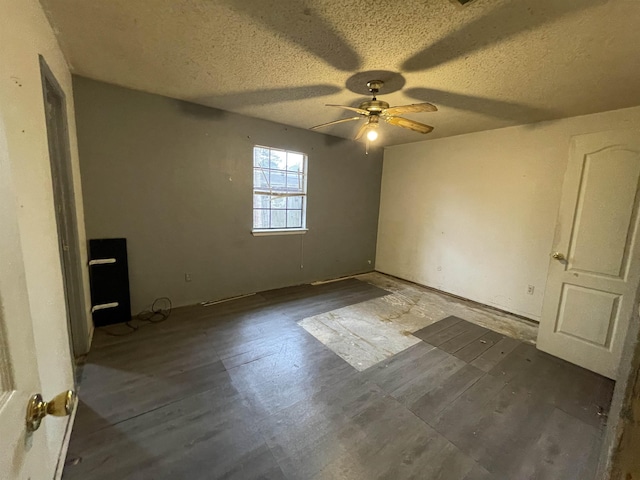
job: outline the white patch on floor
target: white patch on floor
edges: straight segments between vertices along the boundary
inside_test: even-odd
[[[356,278],[389,291],[388,295],[304,319],[298,323],[307,331],[359,371],[364,370],[392,356],[421,341],[412,335],[412,333],[451,315],[464,319],[508,336],[534,344],[538,329],[533,322],[528,322],[509,314],[456,298],[375,272],[358,276]]]

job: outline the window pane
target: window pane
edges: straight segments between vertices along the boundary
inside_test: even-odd
[[[271,208],[276,209],[286,209],[287,207],[286,197],[279,197],[273,196],[271,201]]]
[[[286,170],[286,152],[277,150],[271,150],[270,168],[277,169]]]
[[[299,174],[291,173],[287,173],[286,178],[287,176],[287,191],[292,192],[292,191],[297,192],[302,192],[302,179]]]
[[[269,224],[270,212],[268,209],[254,209],[253,218],[254,216],[253,228],[260,229],[269,228]]]
[[[254,200],[253,204],[254,208],[263,208],[267,209],[270,208],[270,196],[266,195],[258,194],[254,194]]]
[[[298,196],[294,197],[288,197],[287,200],[287,208],[290,209],[301,209],[302,207],[302,197]]]
[[[292,228],[302,228],[302,214],[301,210],[287,210],[287,227]]]
[[[260,169],[254,169],[254,189],[260,189],[269,190],[269,183],[268,179],[269,171]]]
[[[286,210],[271,210],[271,223],[270,228],[286,228]]]
[[[287,170],[292,171],[299,172],[303,172],[303,164],[304,156],[297,153],[293,153],[289,152],[287,155]]]
[[[258,167],[269,168],[269,149],[261,147],[254,147],[254,167]]]
[[[270,178],[271,188],[275,190],[279,190],[281,191],[285,190],[286,184],[286,176],[284,171],[270,170]]]

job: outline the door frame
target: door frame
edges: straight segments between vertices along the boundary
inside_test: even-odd
[[[49,152],[53,197],[58,237],[59,254],[63,279],[69,336],[69,347],[74,359],[88,353],[89,347],[88,343],[89,333],[86,318],[82,265],[75,197],[68,124],[66,95],[42,55],[39,55],[39,59]],[[52,119],[60,125],[52,125],[47,110],[47,98],[51,93],[60,99],[60,119]],[[59,138],[60,144],[55,143],[55,134]],[[56,178],[61,184],[56,184]],[[66,249],[62,245],[66,242]]]
[[[639,402],[634,391],[640,386],[640,282],[636,291],[634,305],[631,314],[631,320],[624,344],[618,380],[616,382],[603,441],[596,477],[605,480],[618,480],[624,472],[619,471],[627,465],[631,455],[623,446],[624,436],[637,430],[638,426],[632,414],[634,402]]]

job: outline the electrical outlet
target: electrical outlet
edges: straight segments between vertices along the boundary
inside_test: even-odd
[[[535,290],[535,287],[532,285],[528,285],[527,290],[527,294],[529,295],[533,295]]]
[[[191,280],[191,275],[189,273],[185,273],[185,282],[191,282],[192,278]]]

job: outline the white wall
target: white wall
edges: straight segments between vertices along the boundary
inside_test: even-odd
[[[0,115],[6,129],[7,143],[14,190],[19,208],[18,219],[37,355],[42,394],[47,399],[73,386],[72,366],[54,207],[39,59],[39,53],[43,56],[63,89],[66,96],[75,187],[80,238],[84,265],[86,261],[83,214],[76,140],[71,75],[46,17],[37,0],[0,0],[0,66]],[[46,429],[52,463],[57,459],[66,422],[54,419],[46,422]],[[84,271],[85,291],[88,295],[88,276]]]
[[[376,265],[376,270],[537,320],[540,318],[551,249],[571,136],[591,132],[640,127],[640,107],[523,126],[513,127],[385,148]],[[527,285],[536,287],[533,295],[527,295]]]

